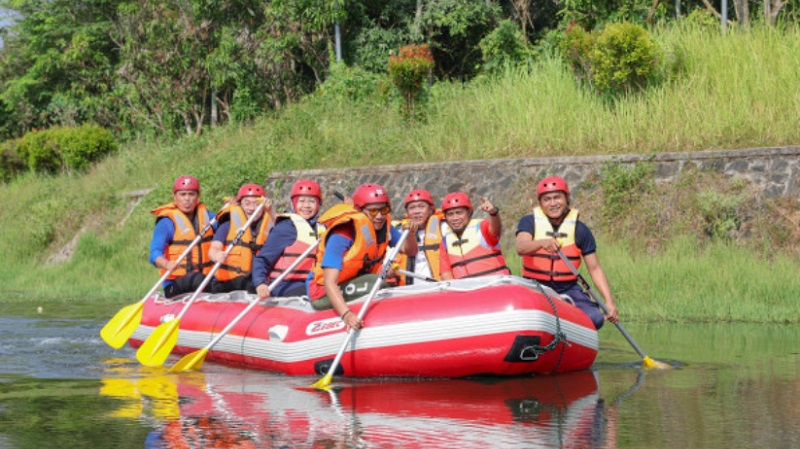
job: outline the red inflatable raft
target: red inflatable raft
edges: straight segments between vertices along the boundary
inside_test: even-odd
[[[488,277],[380,290],[373,300],[364,318],[366,326],[353,337],[336,374],[351,377],[460,377],[476,375],[516,375],[532,373],[557,373],[588,369],[594,361],[598,348],[597,333],[587,316],[552,291],[534,282],[513,276]],[[276,298],[258,305],[212,348],[205,360],[295,375],[317,375],[326,373],[345,338],[345,326],[332,310],[315,311],[304,298]],[[254,297],[241,292],[200,295],[181,319],[178,340],[172,354],[183,355],[206,346]],[[178,316],[190,294],[167,300],[158,294],[145,301],[141,324],[129,342],[137,348],[158,325]],[[364,299],[349,303],[353,313],[359,313]]]

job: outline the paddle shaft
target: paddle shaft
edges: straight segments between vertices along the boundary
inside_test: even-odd
[[[206,232],[217,223],[220,212],[218,212],[210,222],[203,228],[189,245],[179,256],[176,260],[175,266],[167,270],[145,296],[141,301],[143,302],[153,294],[169,276],[178,266],[178,265],[193,249],[202,239]],[[224,205],[222,210],[230,204],[230,201]]]
[[[382,265],[381,271],[375,284],[372,288],[367,298],[357,316],[359,320],[363,319],[372,300],[376,294],[390,267],[392,262],[397,255],[401,247],[404,243],[409,233],[409,229],[405,229],[397,243],[391,250]],[[352,328],[349,328],[344,341],[328,371],[324,378],[328,378],[332,377],[341,360],[346,349],[354,333]]]
[[[189,307],[204,289],[213,278],[216,272],[239,241],[243,235],[251,225],[255,219],[264,208],[266,204],[266,200],[264,200],[253,213],[242,227],[238,231],[231,243],[225,251],[222,258],[217,262],[215,264],[197,289],[190,298],[179,314],[176,319],[180,320],[189,308]]]
[[[215,345],[251,310],[259,303],[259,299],[257,295],[244,310],[230,322],[204,349],[209,350]],[[271,291],[290,273],[314,250],[316,249],[320,242],[318,239],[315,243],[308,248],[285,270],[274,280],[269,284],[268,288]]]
[[[145,302],[148,298],[152,296],[155,292],[176,268],[176,263],[175,267],[168,269],[146,294],[141,300],[134,304],[126,307],[122,309],[101,329],[100,334],[104,341],[114,348],[120,348],[140,324],[142,310]],[[196,237],[180,255],[176,260],[179,264],[202,239],[205,233],[218,221],[219,211],[210,222],[200,231]],[[226,203],[223,208],[227,207],[229,203]]]
[[[605,314],[608,314],[608,309],[604,302],[594,291],[572,263],[566,256],[560,248],[557,251],[559,256],[577,278],[582,287],[594,300]],[[623,325],[618,322],[614,322],[614,324],[634,349],[641,358],[646,359],[648,357],[633,339],[624,327]]]
[[[440,282],[435,279],[413,272],[407,270],[401,269],[397,268],[399,269],[395,269],[396,272],[403,275],[412,277],[429,282],[435,283],[436,282]]]

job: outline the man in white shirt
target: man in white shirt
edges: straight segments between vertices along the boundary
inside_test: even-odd
[[[439,270],[439,246],[441,242],[441,225],[443,217],[440,211],[436,211],[433,198],[429,191],[421,189],[416,189],[409,192],[404,201],[406,212],[406,220],[417,222],[418,228],[416,235],[418,246],[417,257],[409,258],[401,254],[396,261],[398,267],[406,271],[414,273],[418,276],[405,276],[400,274],[400,285],[407,285],[429,283],[426,279],[439,281],[441,278]]]

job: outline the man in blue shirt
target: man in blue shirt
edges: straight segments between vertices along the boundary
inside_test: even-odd
[[[402,233],[390,225],[391,202],[386,191],[381,185],[367,183],[358,187],[352,197],[352,204],[337,205],[324,213],[320,221],[328,227],[317,256],[317,262],[308,278],[307,287],[312,306],[318,310],[333,309],[350,329],[360,329],[364,323],[347,307],[347,301],[363,296],[378,280],[387,247],[397,245]],[[417,248],[416,238],[405,239],[403,251],[411,257],[416,256]],[[413,221],[408,223],[410,233],[416,233],[418,226]]]
[[[538,281],[559,293],[568,295],[581,310],[588,315],[598,330],[603,324],[605,318],[613,322],[618,322],[618,312],[605,274],[596,255],[596,242],[589,228],[582,222],[578,220],[578,210],[570,208],[569,190],[566,182],[563,178],[552,176],[542,180],[537,188],[538,207],[534,208],[533,214],[524,216],[518,223],[516,242],[517,253],[522,256],[523,268],[523,277]],[[557,253],[560,248],[576,270],[584,260],[594,284],[604,299],[609,313],[604,315],[577,283],[577,277]]]
[[[199,201],[200,193],[200,185],[198,180],[191,176],[179,176],[173,183],[173,202],[161,206],[151,211],[157,218],[150,246],[149,262],[161,270],[162,275],[168,271],[172,271],[163,284],[165,296],[169,298],[179,294],[196,291],[213,265],[208,256],[208,251],[213,235],[212,227],[205,228],[214,218],[214,214],[207,210],[206,206]],[[203,229],[207,229],[200,241],[182,261],[177,260]]]
[[[305,282],[315,259],[316,252],[313,251],[290,272],[284,278],[272,291],[268,285],[290,267],[299,256],[316,243],[321,225],[317,225],[317,218],[322,202],[321,188],[317,182],[310,180],[300,180],[293,185],[290,195],[293,212],[279,215],[273,228],[254,260],[253,267],[253,286],[261,300],[271,297],[301,296],[306,293]]]

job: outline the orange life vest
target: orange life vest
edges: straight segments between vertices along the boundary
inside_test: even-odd
[[[449,225],[443,226],[443,238],[446,243],[445,247],[450,261],[453,277],[457,279],[503,274],[510,274],[500,248],[500,244],[491,247],[483,237],[481,230],[482,219],[471,219],[465,228],[460,238]]]
[[[298,257],[324,235],[325,226],[321,224],[317,224],[317,229],[312,228],[308,221],[301,217],[300,215],[291,213],[292,214],[282,214],[277,217],[276,224],[283,220],[290,219],[295,227],[297,235],[295,242],[288,246],[274,264],[269,275],[270,280],[277,278],[296,261]],[[316,258],[316,250],[308,254],[304,261],[300,262],[295,269],[284,278],[285,281],[305,281],[313,266]]]
[[[418,246],[418,251],[424,251],[433,278],[441,281],[439,248],[442,238],[441,225],[444,221],[444,214],[439,209],[429,217],[423,238],[422,244]],[[409,271],[413,271],[410,265],[410,259],[405,253],[399,253],[395,260],[398,266]],[[406,275],[398,274],[399,281],[398,285],[407,285]]]
[[[391,217],[387,217],[386,230],[386,237],[383,242],[378,243],[376,234],[371,221],[364,213],[360,212],[350,205],[344,204],[337,204],[323,214],[318,221],[327,227],[328,231],[320,244],[316,256],[316,261],[313,268],[314,281],[319,285],[324,285],[322,263],[324,257],[326,240],[337,226],[352,225],[355,231],[353,244],[344,255],[343,265],[337,283],[341,283],[363,274],[380,272],[383,258],[386,252],[391,234]]]
[[[569,267],[563,262],[558,254],[539,249],[538,251],[522,257],[523,267],[522,273],[523,277],[547,282],[567,282],[577,280],[577,276],[573,274]],[[559,234],[556,238],[561,246],[562,251],[577,269],[581,266],[581,251],[575,243],[575,235],[579,213],[578,209],[570,209],[559,227]],[[534,229],[534,240],[553,238],[554,229],[549,219],[539,206],[533,209]]]
[[[172,240],[165,250],[163,255],[168,261],[176,260],[181,255],[197,236],[199,232],[209,223],[207,210],[204,204],[198,203],[195,212],[195,219],[191,220],[182,212],[178,209],[177,204],[173,202],[153,209],[151,213],[157,216],[157,220],[164,218],[168,218],[172,220],[175,229]],[[192,272],[201,272],[207,275],[212,265],[208,257],[208,252],[213,236],[213,230],[210,226],[199,242],[183,260],[170,274],[166,279],[173,280]],[[166,273],[167,269],[161,269],[161,274]]]
[[[264,243],[271,228],[269,214],[264,212],[258,225],[256,238],[254,238],[252,229],[248,226],[238,243],[233,243],[239,230],[245,225],[248,219],[243,209],[237,205],[231,205],[220,213],[220,223],[230,219],[230,225],[225,243],[225,250],[232,244],[233,248],[215,274],[217,281],[224,282],[248,274],[252,271],[252,259]]]

